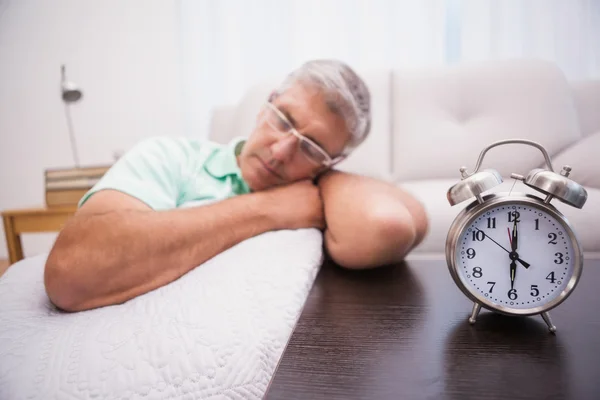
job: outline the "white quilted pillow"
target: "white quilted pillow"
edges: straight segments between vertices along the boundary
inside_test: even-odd
[[[174,399],[222,398],[235,399],[258,399],[262,397],[295,324],[322,260],[322,235],[317,229],[269,232],[246,241],[217,256],[170,284],[120,305],[71,314],[58,311],[49,301],[43,288],[43,268],[46,256],[26,259],[10,267],[0,281],[0,399]]]

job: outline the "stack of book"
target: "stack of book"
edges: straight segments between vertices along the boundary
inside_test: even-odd
[[[91,167],[86,167],[63,169],[49,169],[45,170],[45,195],[46,205],[50,207],[76,205],[86,192],[92,188],[108,170],[111,166],[93,166]]]

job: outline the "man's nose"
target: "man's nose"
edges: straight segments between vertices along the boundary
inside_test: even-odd
[[[298,138],[291,134],[274,143],[271,147],[271,154],[273,158],[282,163],[287,162],[293,155],[297,148],[298,144]]]

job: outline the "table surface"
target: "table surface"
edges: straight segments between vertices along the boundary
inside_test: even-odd
[[[473,305],[455,285],[443,260],[415,260],[398,265],[367,271],[347,271],[327,262],[321,269],[267,391],[267,399],[496,399],[600,399],[600,260],[585,260],[580,282],[573,293],[550,314],[557,329],[556,335],[550,333],[541,316],[511,317],[482,310],[475,325],[467,323]]]

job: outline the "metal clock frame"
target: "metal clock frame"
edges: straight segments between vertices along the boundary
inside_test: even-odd
[[[552,323],[548,311],[558,306],[571,294],[578,283],[582,272],[583,254],[577,236],[567,218],[552,205],[538,197],[529,194],[517,193],[510,195],[503,193],[493,193],[474,201],[461,211],[454,220],[448,232],[445,249],[448,268],[452,277],[459,288],[474,304],[469,323],[474,324],[481,307],[506,315],[517,316],[526,316],[540,314],[552,332],[556,332],[556,328]],[[545,305],[527,309],[516,309],[495,304],[480,294],[470,291],[460,278],[456,261],[456,246],[465,229],[484,212],[503,204],[517,205],[521,204],[533,207],[552,216],[561,223],[573,246],[574,256],[573,262],[574,268],[573,273],[567,285],[557,297]]]

